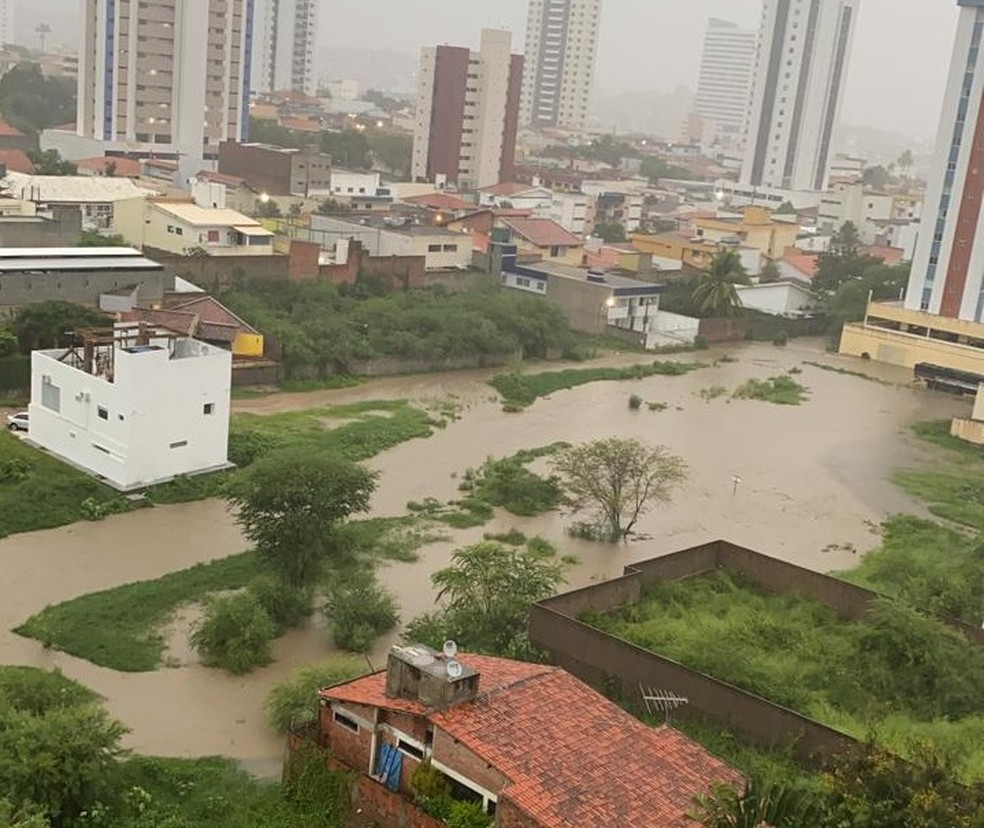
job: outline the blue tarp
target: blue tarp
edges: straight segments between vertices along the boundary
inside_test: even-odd
[[[380,745],[377,767],[377,779],[389,789],[395,792],[399,791],[402,766],[402,755],[396,747],[386,744]]]

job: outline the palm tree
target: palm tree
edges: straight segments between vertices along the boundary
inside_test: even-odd
[[[748,278],[737,251],[726,250],[717,254],[712,260],[709,267],[698,276],[691,295],[691,305],[694,312],[700,317],[730,317],[740,315],[742,308],[742,304],[735,284],[747,284]]]
[[[815,828],[820,824],[821,808],[817,799],[807,793],[780,785],[763,785],[749,780],[741,793],[727,786],[717,787],[710,796],[698,797],[695,812],[689,816],[705,828]]]

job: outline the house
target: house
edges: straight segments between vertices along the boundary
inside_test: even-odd
[[[505,229],[509,243],[516,245],[520,256],[535,256],[544,261],[556,261],[574,265],[582,264],[583,241],[551,219],[530,217],[528,218],[502,218],[497,221],[498,227]]]
[[[82,217],[80,211],[72,207],[57,207],[39,213],[33,203],[2,199],[0,203],[0,248],[19,247],[37,248],[42,247],[56,247],[65,248],[77,245],[82,234]]]
[[[161,327],[120,323],[111,329],[78,331],[74,347],[32,352],[32,365],[29,439],[32,443],[102,479],[123,492],[184,476],[227,468],[232,354],[227,351]]]
[[[819,305],[819,299],[810,289],[801,282],[793,280],[782,280],[774,282],[735,286],[742,304],[746,308],[773,315],[793,318],[812,315]]]
[[[331,171],[329,186],[330,196],[337,198],[344,198],[360,196],[392,196],[392,191],[382,185],[380,173],[371,173],[353,172],[337,169]]]
[[[230,209],[245,213],[253,213],[256,207],[257,193],[251,189],[243,178],[206,170],[202,170],[189,178],[189,185],[193,201],[200,207],[211,208]]]
[[[0,165],[4,176],[8,172],[20,173],[26,175],[33,175],[35,172],[35,167],[24,150],[18,149],[0,149]]]
[[[0,149],[5,150],[18,150],[26,152],[35,148],[32,140],[29,136],[2,120],[0,120]]]
[[[511,182],[498,184],[483,188],[479,192],[480,205],[488,207],[509,208],[548,212],[553,202],[553,191],[543,187]]]
[[[427,194],[412,196],[402,199],[403,203],[433,211],[440,214],[446,213],[450,216],[464,212],[475,211],[475,205],[453,194],[445,192],[434,192]]]
[[[9,311],[26,305],[52,300],[66,301],[97,307],[101,306],[105,295],[125,290],[138,302],[149,305],[160,302],[164,293],[173,283],[173,279],[166,276],[162,265],[143,256],[139,251],[124,247],[42,247],[36,248],[0,247],[0,309]]]
[[[411,801],[411,780],[423,761],[442,776],[454,798],[479,804],[503,828],[586,828],[590,826],[652,826],[682,828],[693,824],[688,817],[697,796],[710,793],[716,785],[741,785],[741,774],[668,725],[651,728],[562,669],[487,656],[460,655],[447,646],[448,656],[422,646],[393,646],[385,670],[322,691],[317,737],[343,766],[362,774],[356,804],[366,819],[380,826],[431,825]]]
[[[316,151],[287,148],[261,143],[241,143],[234,141],[223,141],[219,147],[218,172],[224,175],[234,176],[245,180],[253,191],[271,196],[292,196],[308,198],[325,197],[330,193],[331,157]]]
[[[807,284],[813,279],[817,272],[819,264],[819,257],[815,254],[804,253],[795,248],[788,248],[782,257],[776,263],[782,279],[796,281]]]
[[[745,206],[740,217],[719,216],[712,218],[698,217],[693,220],[696,236],[713,243],[719,243],[734,240],[737,244],[756,249],[762,254],[771,258],[779,258],[787,248],[795,245],[800,229],[794,215],[792,221],[779,220],[767,209],[755,206]]]
[[[231,209],[201,207],[191,201],[162,199],[139,199],[120,206],[113,226],[114,232],[121,234],[127,242],[134,245],[182,255],[237,256],[259,256],[272,254],[274,235],[257,221]]]

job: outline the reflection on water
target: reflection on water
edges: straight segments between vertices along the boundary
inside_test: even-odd
[[[640,381],[591,384],[541,400],[522,414],[504,415],[485,382],[486,371],[383,380],[355,389],[239,401],[236,409],[261,413],[366,399],[459,397],[464,416],[430,438],[402,444],[368,464],[382,472],[373,512],[382,515],[403,514],[408,500],[455,498],[459,473],[492,457],[561,440],[576,442],[615,435],[664,444],[687,459],[691,475],[670,506],[647,515],[637,528],[646,539],[614,547],[573,540],[564,535],[569,518],[560,514],[525,520],[501,514],[488,526],[456,533],[454,541],[425,547],[417,564],[391,564],[381,572],[381,580],[399,596],[404,620],[434,608],[429,574],[449,563],[453,549],[481,540],[483,532],[519,528],[528,535],[543,535],[580,560],[568,578],[572,587],[615,576],[628,563],[720,537],[820,570],[843,568],[878,541],[873,529],[890,513],[922,510],[889,482],[888,475],[918,452],[905,432],[911,422],[964,412],[970,404],[905,386],[909,372],[827,356],[810,344],[793,343],[786,349],[757,345],[735,349],[740,361],[707,368],[683,377],[652,377]],[[0,540],[0,662],[59,668],[104,696],[111,711],[132,729],[128,745],[142,752],[178,756],[222,754],[242,759],[261,772],[274,772],[283,744],[266,726],[261,705],[269,687],[299,667],[329,654],[328,636],[320,619],[276,642],[276,663],[242,678],[203,668],[186,649],[178,653],[179,666],[144,674],[120,674],[44,648],[8,631],[47,604],[130,581],[152,579],[167,572],[242,551],[245,544],[222,503],[211,501],[154,509]],[[749,378],[766,378],[807,359],[843,366],[902,384],[898,388],[804,366],[799,380],[813,391],[809,402],[797,408],[699,397],[700,390],[717,384],[732,389]],[[630,411],[626,403],[631,392],[668,406],[664,412]],[[609,358],[611,365],[642,361],[638,355]],[[370,656],[381,667],[389,639]],[[696,356],[710,363],[714,351]]]

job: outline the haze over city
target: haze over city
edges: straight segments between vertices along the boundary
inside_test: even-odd
[[[956,6],[949,0],[862,0],[842,116],[845,124],[883,129],[927,141],[935,136],[956,18]],[[643,91],[669,92],[680,86],[695,89],[706,19],[716,16],[755,28],[760,8],[760,0],[605,0],[603,11],[596,82],[601,95]],[[475,45],[482,26],[503,27],[514,32],[514,49],[522,51],[526,26],[527,0],[499,0],[488,4],[470,0],[369,0],[342,4],[336,0],[320,0],[321,48],[330,52],[333,47],[395,50],[416,59],[421,46],[436,43]],[[42,20],[53,28],[52,41],[73,44],[78,28],[78,0],[18,0],[19,28],[23,40],[30,41],[34,27]]]

